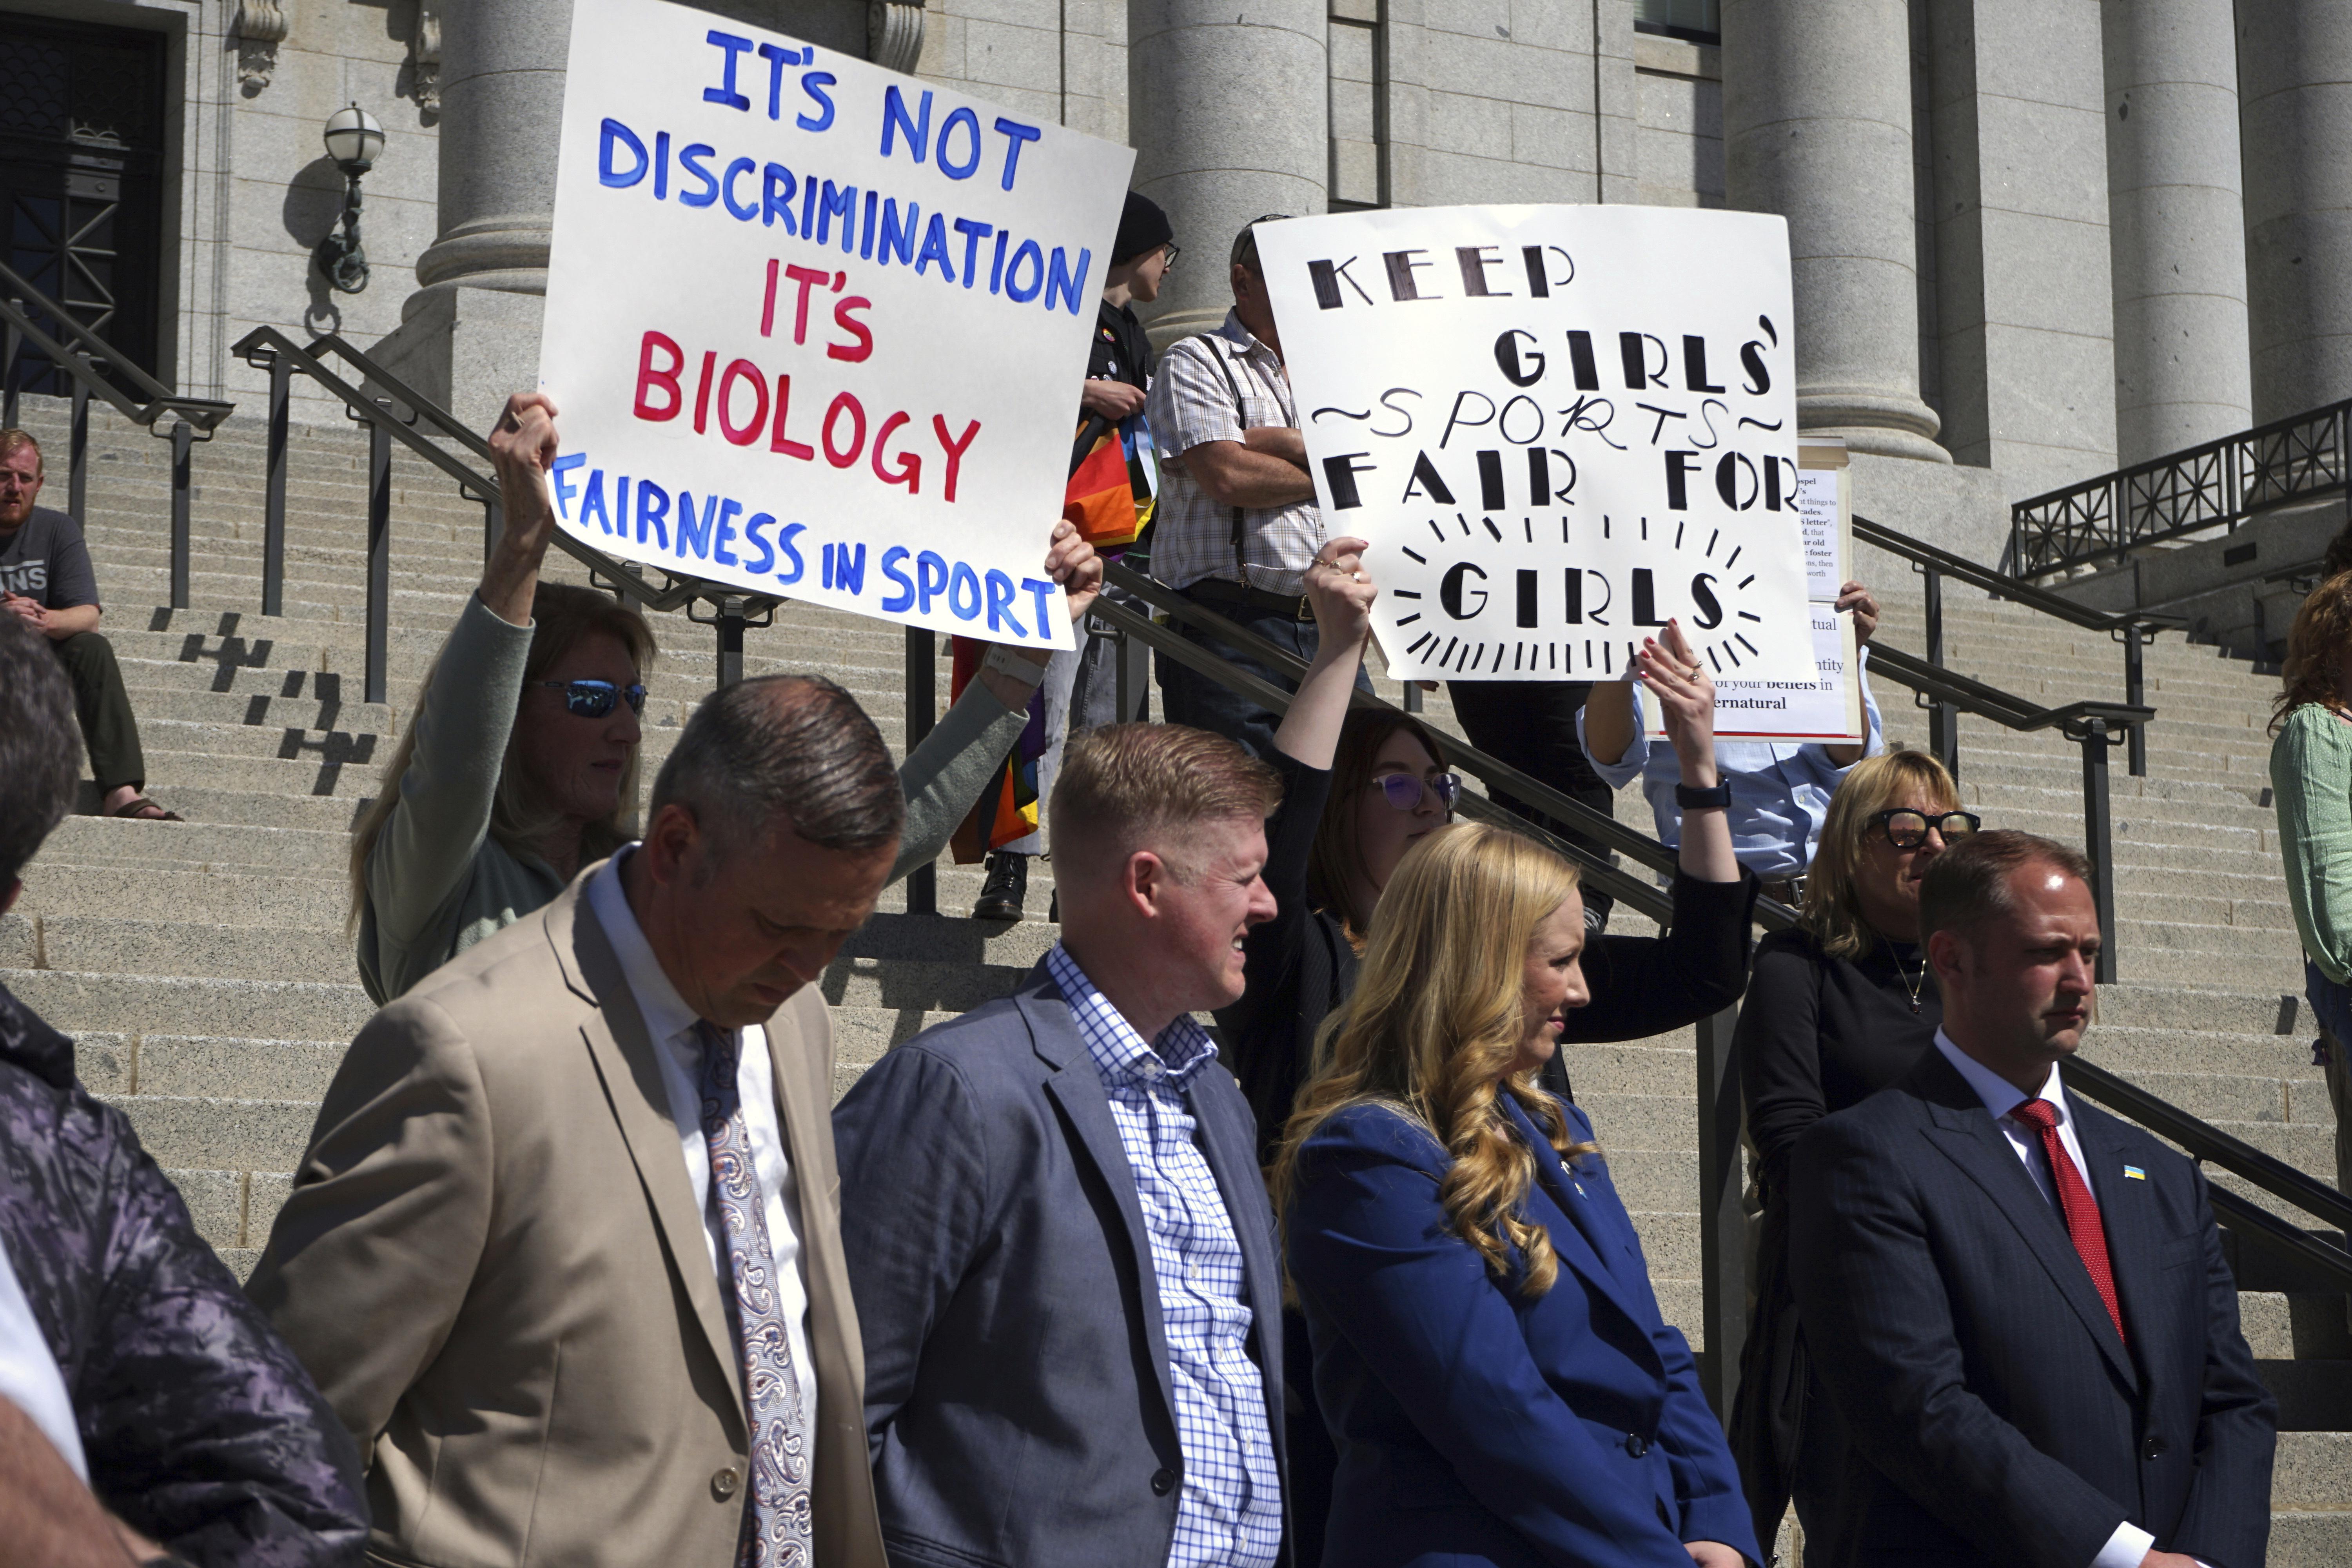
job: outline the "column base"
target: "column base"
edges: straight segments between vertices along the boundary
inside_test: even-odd
[[[1853,452],[1946,464],[1954,462],[1950,455],[1933,439],[1940,429],[1940,418],[1917,397],[1860,389],[1832,388],[1801,388],[1797,398],[1799,428],[1804,434],[1842,437]]]
[[[1215,331],[1222,326],[1230,306],[1213,309],[1193,309],[1171,311],[1155,318],[1146,323],[1147,334],[1156,355],[1180,338]]]
[[[365,351],[380,363],[478,434],[489,431],[510,394],[536,389],[544,300],[540,293],[469,283],[423,289],[405,303],[403,325]]]

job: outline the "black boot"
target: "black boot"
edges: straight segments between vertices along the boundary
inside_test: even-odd
[[[1026,885],[1027,856],[997,850],[987,857],[988,868],[983,887],[972,911],[974,920],[1017,921],[1023,918]]]

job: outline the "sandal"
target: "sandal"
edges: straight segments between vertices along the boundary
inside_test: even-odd
[[[183,822],[185,818],[163,807],[151,798],[142,795],[126,803],[121,809],[104,815],[120,819],[164,822]]]

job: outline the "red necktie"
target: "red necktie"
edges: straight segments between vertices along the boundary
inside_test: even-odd
[[[2057,1132],[2056,1108],[2037,1097],[2021,1103],[2008,1114],[2036,1130],[2051,1168],[2064,1221],[2074,1244],[2119,1335],[2127,1343],[2115,1286],[2106,1239],[2097,1203]]]

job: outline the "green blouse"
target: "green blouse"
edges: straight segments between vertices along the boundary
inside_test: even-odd
[[[2270,759],[2270,773],[2290,900],[2305,952],[2331,980],[2352,984],[2352,724],[2316,702],[2294,709],[2274,742]]]

